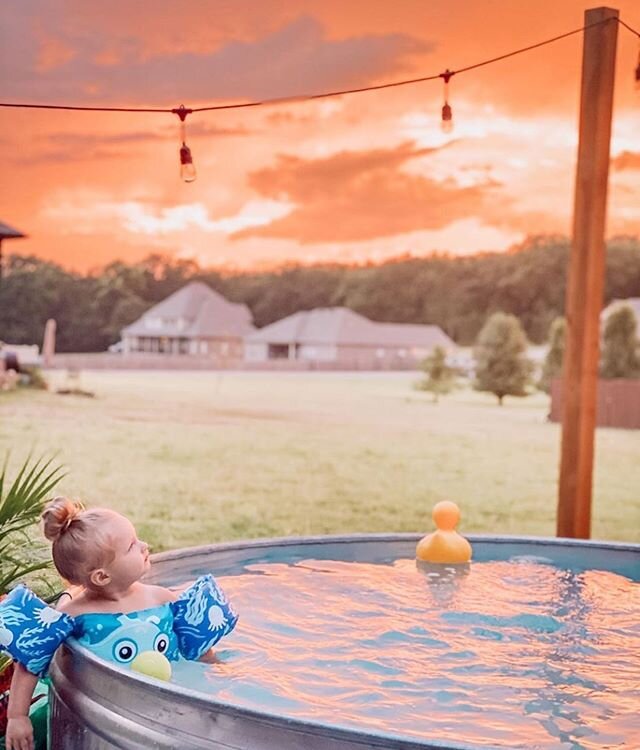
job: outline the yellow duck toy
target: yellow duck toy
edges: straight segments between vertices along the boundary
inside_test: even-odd
[[[432,518],[438,530],[421,539],[416,548],[416,556],[418,560],[431,563],[452,564],[461,564],[470,562],[472,554],[471,544],[455,530],[460,518],[460,512],[458,506],[450,501],[442,501],[435,505],[432,512]]]

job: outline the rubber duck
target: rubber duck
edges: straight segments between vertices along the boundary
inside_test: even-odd
[[[472,549],[470,543],[455,530],[460,518],[460,510],[454,502],[448,501],[442,501],[435,505],[432,512],[432,517],[437,529],[436,531],[422,538],[416,547],[416,556],[418,560],[432,563],[451,564],[469,563],[472,555]]]

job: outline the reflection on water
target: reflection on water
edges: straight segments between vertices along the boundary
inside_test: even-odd
[[[542,559],[521,557],[510,561],[478,562],[465,566],[431,568],[404,558],[388,565],[308,560],[290,565],[273,563],[250,566],[243,575],[220,579],[242,617],[237,628],[219,651],[220,665],[179,664],[174,672],[178,682],[234,704],[317,722],[402,737],[465,743],[481,748],[504,747],[532,750],[640,749],[640,683],[638,661],[640,650],[640,585],[614,573],[594,570],[577,573],[557,568]]]

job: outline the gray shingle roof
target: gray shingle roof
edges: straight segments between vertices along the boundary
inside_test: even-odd
[[[245,338],[246,343],[258,343],[283,344],[295,343],[309,345],[390,346],[431,348],[437,345],[452,349],[456,345],[438,326],[414,324],[382,323],[372,321],[344,307],[337,308],[323,308],[307,311],[301,311],[256,331]]]
[[[254,330],[251,313],[247,305],[230,302],[202,282],[191,282],[146,312],[140,319],[123,329],[123,335],[134,336],[169,337],[195,338],[200,337],[243,337]]]

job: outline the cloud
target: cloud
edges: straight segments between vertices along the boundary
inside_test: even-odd
[[[201,122],[193,122],[187,119],[187,139],[204,137],[205,138],[233,137],[254,135],[257,131],[248,129],[243,126],[222,127]],[[171,137],[176,137],[174,132]]]
[[[39,140],[55,146],[78,148],[87,148],[101,145],[138,143],[142,142],[167,139],[170,134],[157,131],[133,131],[117,133],[91,133],[87,132],[53,133],[45,136],[41,136]]]
[[[309,16],[299,17],[260,39],[248,41],[230,41],[211,53],[183,52],[150,57],[142,55],[142,40],[131,37],[120,41],[118,53],[105,56],[97,53],[108,43],[105,33],[98,28],[91,29],[92,34],[73,34],[57,27],[58,39],[44,38],[31,30],[28,16],[17,14],[17,18],[7,17],[10,28],[6,39],[20,39],[22,46],[3,60],[4,97],[19,99],[28,91],[30,100],[79,103],[213,101],[221,99],[258,99],[319,92],[327,89],[361,85],[380,77],[408,69],[410,58],[429,49],[429,44],[402,33],[373,34],[339,39],[328,39],[323,24]],[[53,50],[46,58],[48,64],[43,64],[43,45]]]
[[[60,132],[37,136],[32,140],[30,152],[16,152],[14,156],[8,155],[7,160],[15,164],[30,165],[49,163],[67,163],[105,160],[130,157],[131,151],[126,146],[137,146],[173,140],[179,148],[177,121],[174,127],[163,127],[156,130],[133,131],[116,133],[82,132]],[[223,127],[197,122],[187,127],[187,142],[203,138],[212,139],[231,137],[242,137],[253,135],[252,131],[239,127]]]
[[[52,148],[40,151],[32,151],[28,153],[20,153],[15,156],[8,157],[7,161],[14,164],[24,166],[34,166],[40,164],[61,164],[79,162],[96,162],[118,158],[123,158],[127,156],[126,152],[99,148],[84,148],[77,146],[69,146],[58,148]]]
[[[522,242],[526,235],[521,232],[490,226],[481,219],[469,218],[456,221],[438,230],[426,230],[356,242],[332,242],[302,245],[292,240],[253,238],[231,241],[225,237],[214,245],[204,236],[189,238],[188,244],[183,245],[185,257],[192,257],[204,266],[214,265],[241,270],[272,269],[292,261],[303,264],[326,263],[365,263],[370,261],[379,262],[399,257],[421,257],[436,252],[448,252],[459,255],[490,251],[502,251]]]
[[[640,170],[640,153],[638,152],[624,151],[614,158],[611,163],[614,170],[620,171],[629,170]]]
[[[36,65],[37,72],[44,73],[57,68],[63,65],[75,57],[75,51],[67,44],[56,38],[46,38],[42,43],[39,50]]]
[[[323,159],[309,160],[286,155],[279,157],[275,165],[250,174],[249,185],[264,197],[295,204],[296,208],[287,215],[259,228],[248,228],[236,234],[236,238],[252,236],[291,238],[303,243],[348,242],[429,229],[434,230],[444,227],[454,221],[481,213],[488,196],[497,185],[494,181],[486,180],[478,184],[461,187],[452,179],[437,181],[424,176],[409,173],[403,168],[409,161],[435,153],[438,149],[418,148],[406,143],[392,149],[337,153]]]
[[[147,142],[173,140],[178,141],[178,124],[176,119],[176,127],[164,127],[157,130],[134,131],[110,133],[71,132],[61,132],[40,136],[39,140],[53,146],[76,148],[88,148],[116,144],[135,144]],[[234,127],[224,128],[204,123],[188,124],[187,138],[237,136],[249,135],[251,132],[241,127]]]
[[[292,206],[276,201],[249,201],[233,215],[216,219],[210,218],[208,208],[202,202],[163,207],[156,207],[144,202],[132,200],[119,202],[88,194],[84,200],[68,196],[52,202],[43,211],[44,218],[67,225],[74,234],[89,234],[100,233],[108,228],[141,235],[167,235],[191,231],[230,234],[250,227],[261,226],[287,214]]]

